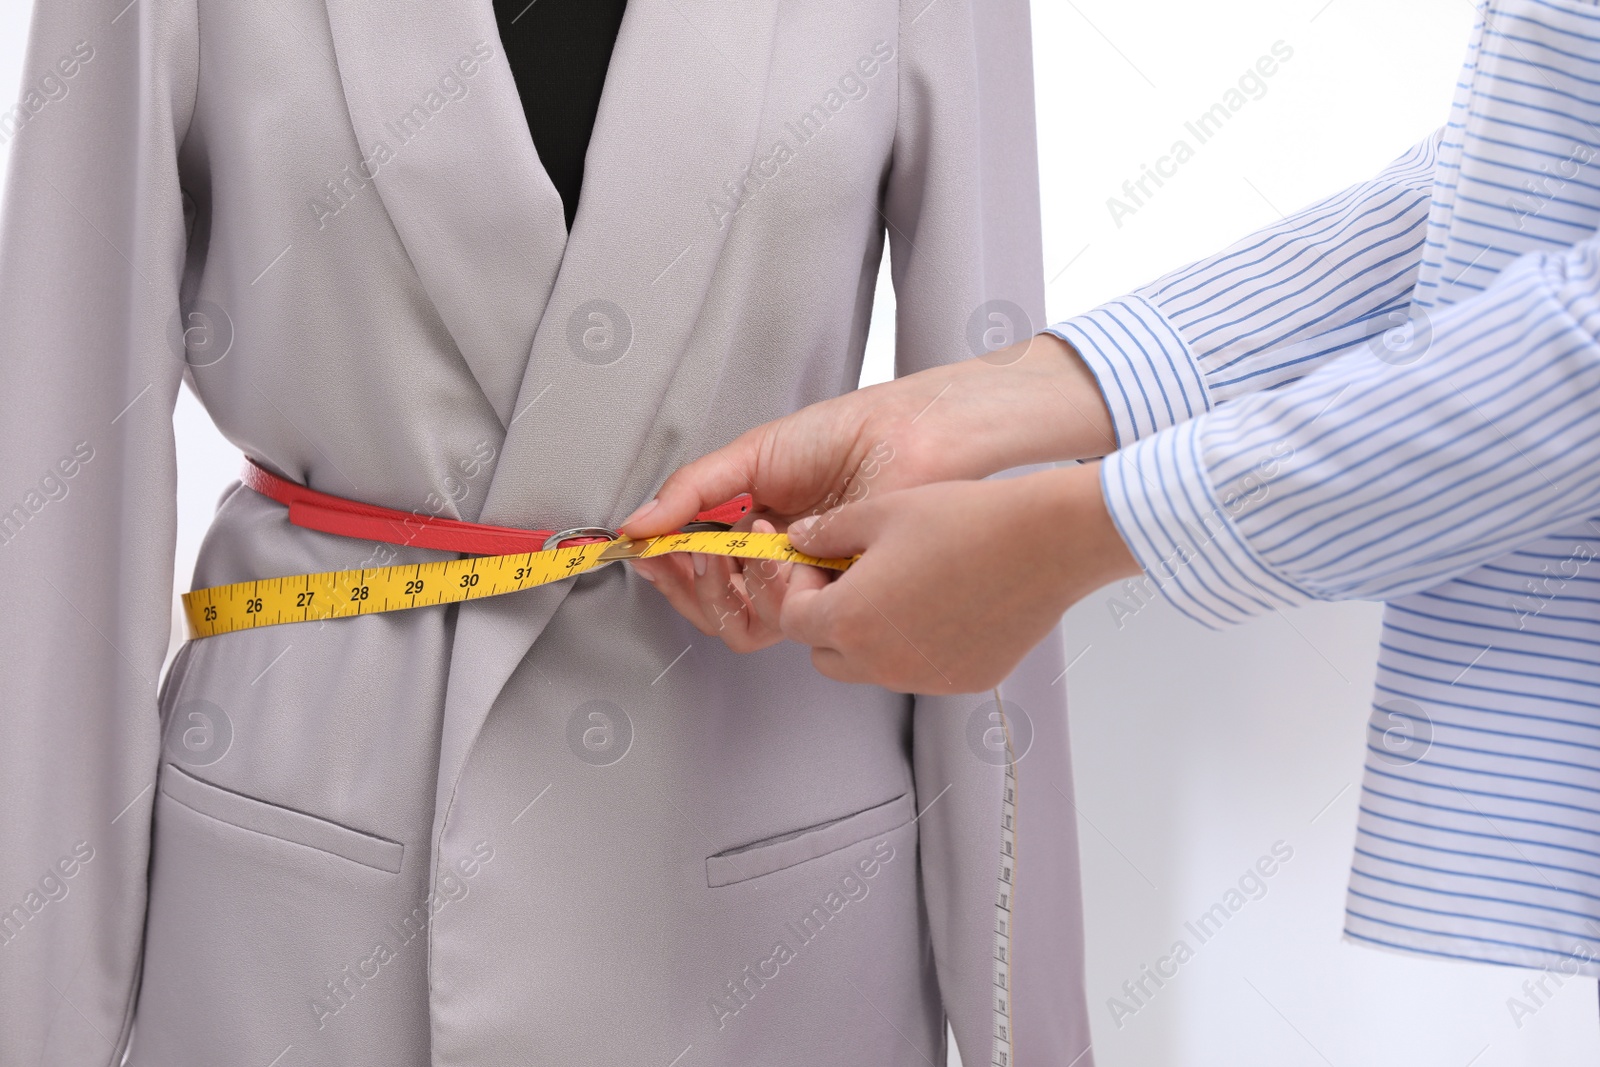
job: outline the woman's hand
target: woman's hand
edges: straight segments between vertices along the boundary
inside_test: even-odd
[[[807,554],[828,558],[861,557],[842,575],[797,565],[776,616],[782,635],[813,647],[812,662],[821,673],[842,681],[878,684],[898,691],[939,694],[984,691],[998,684],[1056,623],[1068,607],[1102,585],[1140,572],[1103,504],[1096,463],[996,481],[944,483],[895,492],[845,506],[790,528],[791,540]]]
[[[680,613],[706,635],[720,638],[736,652],[748,652],[767,647],[783,639],[777,618],[793,565],[764,560],[743,560],[699,553],[667,555],[631,562],[638,574],[655,585]],[[781,532],[770,520],[745,518],[736,528],[766,533]]]
[[[1027,464],[1100,456],[1115,448],[1110,418],[1096,381],[1071,346],[1052,335],[1044,334],[979,358],[921,372],[824,401],[758,427],[672,474],[656,496],[623,521],[622,532],[636,538],[671,532],[703,510],[747,492],[753,495],[756,510],[792,519],[836,506],[863,480],[880,492],[938,481],[973,479]]]
[[[819,403],[754,429],[669,476],[656,497],[624,521],[621,532],[636,539],[673,531],[700,511],[749,491],[754,499],[752,515],[740,527],[783,531],[791,521],[888,492],[937,482],[978,478],[1019,465],[1102,455],[1114,447],[1110,418],[1097,384],[1072,347],[1044,334],[984,357],[915,374]],[[782,639],[777,623],[790,573],[789,566],[702,556],[669,556],[633,563],[638,574],[652,581],[681,613],[705,633],[721,637],[736,651],[753,651]]]

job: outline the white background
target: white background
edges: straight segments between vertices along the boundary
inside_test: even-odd
[[[1340,942],[1343,889],[1351,853],[1378,616],[1375,605],[1321,606],[1218,633],[1203,631],[1158,603],[1115,625],[1107,591],[1080,604],[1066,619],[1069,673],[1087,910],[1088,974],[1095,1061],[1102,1067],[1374,1067],[1562,1067],[1600,1063],[1600,1024],[1593,981],[1571,980],[1519,1028],[1506,1007],[1529,973],[1388,954]],[[1048,310],[1056,319],[1089,308],[1374,171],[1443,122],[1472,16],[1468,0],[1142,0],[1034,0]],[[1254,99],[1144,206],[1116,226],[1105,203],[1170,145],[1278,40],[1295,52]],[[237,470],[238,457],[185,392],[177,413],[180,460],[179,581],[185,584],[216,496]],[[1200,946],[1184,930],[1280,840],[1294,856],[1215,938]],[[1106,1003],[1183,936],[1198,948],[1194,959],[1119,1027]],[[24,0],[0,0],[0,86],[17,86],[28,11]],[[866,378],[887,374],[893,298],[881,287]]]

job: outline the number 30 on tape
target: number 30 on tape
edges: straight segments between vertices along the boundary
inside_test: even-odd
[[[336,571],[242,582],[196,590],[182,596],[191,636],[196,639],[265,626],[390,612],[497,596],[571,578],[615,561],[691,552],[804,564],[843,571],[852,561],[812,558],[793,548],[785,534],[720,531],[700,531],[640,540],[599,541],[542,551],[357,570]]]

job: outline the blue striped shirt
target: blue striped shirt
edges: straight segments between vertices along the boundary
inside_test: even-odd
[[[1316,600],[1366,598],[1386,603],[1345,932],[1353,940],[1437,956],[1600,974],[1600,338],[1600,9],[1593,0],[1492,0],[1482,8],[1447,125],[1375,177],[1053,330],[1080,350],[1104,389],[1121,447],[1102,464],[1105,498],[1128,544],[1168,599],[1189,617],[1215,627]]]

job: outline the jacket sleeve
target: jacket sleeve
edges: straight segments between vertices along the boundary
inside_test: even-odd
[[[1442,129],[1401,156],[1380,174],[1269,226],[1215,255],[1175,271],[1134,292],[1052,327],[1051,331],[1073,345],[1092,369],[1106,398],[1120,447],[1201,413],[1224,401],[1291,382],[1404,321],[1421,262]]]
[[[1600,236],[1562,251],[1524,255],[1487,290],[1456,304],[1418,316],[1412,350],[1402,362],[1352,353],[1285,389],[1253,395],[1137,443],[1105,460],[1105,497],[1131,549],[1169,597],[1186,613],[1213,626],[1315,599],[1389,599],[1434,586],[1600,509]]]
[[[1082,920],[1064,686],[1054,684],[1066,666],[1059,631],[1043,641],[1001,687],[1004,715],[992,696],[916,696],[912,740],[922,882],[941,994],[964,1063],[1092,1064],[1084,989]],[[1028,3],[1024,0],[903,0],[898,47],[899,119],[884,201],[896,298],[897,373],[903,374],[967,358],[1032,335],[1045,322]],[[1002,735],[1014,743],[1016,779],[1006,774],[1004,749],[987,742]],[[995,941],[1003,920],[1010,946]]]
[[[156,687],[171,633],[176,471],[171,414],[184,367],[177,297],[187,244],[176,152],[196,88],[196,26],[192,3],[95,0],[66,4],[41,0],[35,9],[19,103],[0,116],[0,135],[12,141],[0,241],[0,650],[0,689],[5,692],[0,778],[0,1060],[7,1064],[114,1065],[121,1061],[139,968],[159,730]]]

